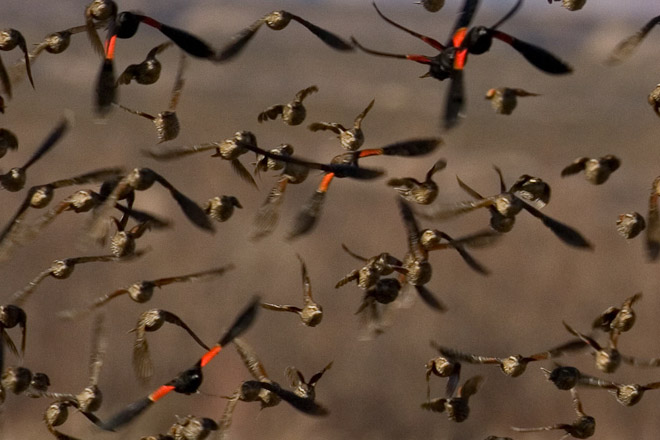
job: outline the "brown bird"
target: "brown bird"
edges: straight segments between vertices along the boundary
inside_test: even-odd
[[[321,378],[325,373],[328,370],[332,367],[333,362],[330,362],[321,370],[312,376],[309,381],[306,381],[302,373],[294,367],[286,367],[285,374],[289,381],[291,386],[294,390],[293,392],[298,396],[305,399],[315,400],[316,395],[315,390],[316,385]]]
[[[303,100],[310,94],[318,91],[318,87],[314,85],[307,88],[300,90],[296,95],[293,101],[286,104],[280,104],[269,107],[258,115],[258,120],[260,123],[268,120],[273,120],[280,116],[285,124],[293,126],[301,124],[304,120],[306,116],[306,110],[303,104]]]
[[[130,109],[122,105],[116,104],[121,108],[126,111],[143,117],[152,121],[156,127],[158,138],[160,143],[175,139],[178,136],[180,128],[179,122],[175,111],[178,104],[183,87],[185,82],[183,78],[183,74],[186,64],[186,56],[182,53],[180,58],[179,65],[176,75],[174,85],[170,97],[170,102],[167,110],[159,113],[155,116],[147,113]]]
[[[24,287],[13,294],[11,298],[11,302],[19,306],[23,305],[41,282],[49,276],[56,279],[67,279],[73,272],[77,264],[81,264],[93,262],[111,262],[122,261],[122,259],[112,255],[103,255],[99,256],[89,256],[61,259],[53,261],[50,267],[40,273]],[[136,257],[142,255],[137,253]]]
[[[357,339],[364,340],[371,340],[384,333],[386,329],[390,324],[389,313],[391,309],[388,305],[393,302],[398,298],[402,288],[401,282],[396,278],[391,277],[389,278],[380,278],[371,286],[365,290],[361,303],[354,315],[359,315],[359,320],[361,333]]]
[[[236,197],[224,195],[220,197],[214,197],[208,200],[208,201],[204,208],[205,213],[211,218],[219,222],[225,222],[234,214],[234,208],[242,209],[243,208],[239,201]]]
[[[254,167],[254,175],[257,176],[262,172],[270,170],[276,171],[285,168],[285,162],[273,159],[263,155],[257,154],[256,162],[253,163]],[[269,152],[275,155],[283,155],[292,156],[294,149],[290,144],[283,143],[277,147],[269,150]]]
[[[256,33],[261,26],[265,23],[271,30],[282,30],[293,20],[299,23],[305,27],[327,45],[337,50],[344,51],[349,51],[354,49],[353,45],[345,41],[331,32],[325,30],[298,16],[283,10],[268,13],[248,27],[241,31],[233,37],[231,42],[218,51],[214,58],[215,61],[227,61],[239,54]]]
[[[86,25],[82,25],[55,32],[49,34],[29,52],[30,66],[33,66],[39,55],[45,51],[51,54],[59,54],[65,51],[70,45],[72,35],[84,32],[88,29]],[[10,78],[12,84],[16,85],[24,79],[27,68],[25,60],[21,60],[11,67]],[[100,22],[94,25],[96,29],[102,27]]]
[[[99,298],[84,309],[63,311],[58,313],[59,317],[65,319],[75,319],[92,311],[106,304],[113,299],[124,294],[128,294],[132,300],[139,303],[143,303],[150,300],[156,287],[160,288],[173,283],[186,282],[193,282],[209,280],[224,274],[225,272],[234,268],[233,264],[229,264],[218,268],[193,273],[189,274],[152,280],[145,280],[134,283],[127,288],[120,289]]]
[[[498,365],[501,371],[506,375],[510,377],[517,377],[523,374],[526,370],[527,365],[531,362],[556,358],[568,353],[584,348],[587,344],[580,339],[572,340],[543,352],[538,353],[530,356],[513,355],[503,358],[484,356],[479,356],[460,352],[452,349],[437,345],[434,347],[443,355],[464,362],[475,364],[493,364]]]
[[[279,210],[284,198],[285,191],[289,184],[299,184],[305,181],[309,174],[309,168],[301,165],[269,159],[274,165],[264,165],[272,167],[280,167],[274,163],[281,163],[283,170],[272,189],[270,190],[266,199],[259,208],[254,220],[255,231],[251,235],[251,240],[259,240],[271,234],[274,230],[279,220]],[[283,144],[279,148],[270,150],[279,157],[290,157],[294,150],[292,146],[288,144]]]
[[[100,421],[93,413],[97,411],[100,407],[103,399],[102,393],[98,386],[98,381],[106,349],[106,341],[103,335],[103,315],[99,315],[95,320],[92,335],[92,348],[89,366],[90,372],[89,385],[82,390],[78,395],[65,393],[41,392],[39,395],[56,399],[47,409],[44,415],[44,420],[50,433],[60,440],[73,440],[73,438],[59,432],[54,428],[65,423],[68,418],[68,407],[74,407],[95,425],[100,426]]]
[[[634,238],[646,229],[646,223],[642,215],[637,212],[632,212],[619,215],[616,224],[617,232],[626,239],[630,239]]]
[[[303,324],[309,327],[315,327],[320,323],[323,317],[323,310],[322,306],[316,303],[312,296],[312,292],[311,283],[304,260],[298,254],[297,256],[301,265],[303,292],[303,307],[301,308],[290,305],[279,305],[268,303],[262,303],[261,306],[266,309],[276,311],[283,311],[292,312],[298,314]]]
[[[569,165],[562,170],[561,176],[564,177],[584,171],[586,180],[595,185],[599,185],[607,181],[611,173],[612,173],[618,169],[620,165],[620,159],[613,155],[607,155],[598,159],[593,159],[585,157],[581,157],[576,159]]]
[[[187,324],[176,315],[168,311],[160,309],[151,309],[141,314],[135,328],[129,332],[135,332],[135,341],[133,347],[133,366],[136,376],[143,381],[148,379],[153,375],[154,369],[153,363],[150,356],[148,343],[146,337],[147,332],[153,332],[159,330],[165,322],[171,323],[180,327],[187,331],[190,336],[203,348],[208,351],[211,349],[189,328]]]
[[[656,25],[660,23],[660,16],[656,16],[646,23],[639,31],[619,42],[610,54],[606,62],[612,65],[620,63],[633,54],[637,47],[644,39],[647,35]]]
[[[203,418],[196,417],[192,415],[188,415],[185,417],[181,417],[177,416],[177,422],[171,426],[166,437],[170,437],[174,440],[203,440],[207,438],[212,431],[217,431],[219,428],[218,424],[213,420],[205,417]]]
[[[427,396],[427,400],[430,400],[430,378],[432,374],[442,378],[449,377],[446,387],[446,395],[451,396],[458,385],[460,378],[461,364],[454,356],[442,355],[431,359],[427,362],[426,367]],[[431,346],[440,352],[444,349],[434,341],[431,341]]]
[[[361,126],[363,120],[374,105],[375,100],[372,100],[366,108],[355,118],[352,128],[348,129],[339,123],[317,122],[309,125],[308,129],[314,132],[319,131],[329,130],[338,135],[340,142],[340,144],[345,150],[352,151],[358,150],[364,142],[364,135]]]
[[[617,401],[624,406],[632,406],[638,403],[641,399],[646,391],[660,388],[660,382],[655,382],[644,385],[636,384],[622,384],[603,379],[598,378],[580,373],[580,376],[578,380],[579,385],[602,388],[610,391],[615,397]]]
[[[113,217],[112,219],[117,227],[117,230],[110,240],[110,250],[113,255],[119,258],[123,258],[131,256],[136,253],[136,240],[140,238],[146,231],[151,228],[151,223],[149,220],[138,223],[132,228],[126,231],[126,222],[118,220]],[[128,216],[123,217],[128,219]],[[143,254],[143,251],[138,252]]]
[[[576,11],[582,9],[586,3],[586,0],[548,0],[549,5],[550,4],[554,1],[555,2],[562,1],[562,7],[563,7],[570,11]]]
[[[84,413],[94,413],[100,408],[103,398],[102,393],[98,386],[99,378],[107,346],[107,341],[103,334],[104,315],[100,314],[95,319],[93,325],[91,348],[91,353],[89,363],[89,379],[88,386],[76,395],[72,394],[47,392],[43,393],[44,396],[66,401],[75,402],[75,407],[80,411]]]
[[[53,147],[62,137],[68,130],[70,124],[67,118],[63,118],[58,124],[50,133],[46,139],[27,162],[21,167],[16,167],[9,170],[9,172],[0,175],[0,185],[2,188],[12,192],[16,192],[20,190],[25,186],[27,169],[37,161]]]
[[[660,116],[660,84],[658,84],[651,92],[648,97],[648,102],[652,107],[655,113],[659,116]]]
[[[525,89],[515,88],[501,87],[503,88],[492,88],[488,90],[485,96],[485,99],[490,100],[493,108],[498,114],[511,115],[517,104],[517,97],[540,96],[539,94],[526,91]]]
[[[232,169],[245,181],[256,187],[256,183],[252,176],[238,159],[242,155],[248,152],[248,146],[256,146],[257,141],[255,135],[249,131],[240,131],[235,133],[233,137],[220,142],[213,142],[190,146],[178,147],[158,151],[144,150],[143,153],[152,158],[161,161],[168,161],[200,152],[212,150],[217,150],[211,157],[220,157],[231,162]]]
[[[403,270],[399,271],[403,274],[401,281],[405,281],[409,284],[415,287],[417,292],[427,305],[437,311],[442,312],[446,311],[445,307],[424,285],[430,281],[432,273],[432,267],[428,260],[428,252],[421,243],[420,238],[420,231],[413,213],[408,203],[398,198],[400,212],[406,231],[408,247],[408,251],[403,260]]]
[[[421,404],[423,409],[435,412],[442,412],[446,411],[448,416],[449,420],[454,421],[459,423],[465,421],[469,415],[470,411],[469,404],[469,398],[477,392],[484,380],[482,376],[474,376],[467,380],[462,386],[456,387],[448,388],[447,393],[445,398],[436,398]]]
[[[0,371],[4,371],[4,345],[6,344],[10,349],[14,355],[18,356],[19,353],[13,341],[6,330],[14,327],[19,326],[21,330],[21,346],[20,357],[24,356],[26,342],[27,316],[24,310],[16,305],[8,304],[0,306]]]
[[[424,181],[421,182],[411,177],[390,179],[387,183],[388,186],[392,187],[406,200],[410,202],[425,205],[432,203],[436,199],[438,192],[438,185],[431,179],[436,172],[443,170],[447,165],[446,160],[441,159],[436,162],[427,173]]]
[[[500,168],[494,167],[500,178],[500,194],[488,197],[483,196],[470,187],[457,177],[458,185],[476,200],[457,204],[454,208],[437,212],[423,217],[435,220],[452,217],[484,207],[488,207],[491,215],[490,224],[493,229],[499,232],[509,232],[513,227],[517,214],[523,209],[542,221],[557,237],[565,243],[574,247],[591,249],[592,245],[576,230],[542,213],[535,207],[527,203],[523,199],[541,206],[546,204],[550,196],[550,190],[548,185],[540,179],[524,175],[507,191]]]
[[[606,373],[614,373],[623,362],[630,365],[644,367],[660,367],[660,358],[646,359],[640,359],[630,356],[621,354],[617,346],[618,339],[613,336],[613,332],[610,333],[607,346],[603,346],[590,336],[580,333],[564,322],[565,328],[572,334],[578,337],[591,348],[593,354],[595,359],[596,367],[600,370]]]
[[[103,56],[105,52],[103,44],[97,33],[96,34],[97,23],[106,24],[116,19],[118,8],[116,3],[112,0],[94,0],[85,8],[85,26],[89,40],[93,48],[99,55]]]
[[[237,337],[234,341],[234,345],[244,364],[255,380],[262,382],[271,382],[271,381],[262,363],[259,359],[254,350],[248,343]],[[247,401],[260,401],[262,409],[279,404],[280,400],[277,395],[265,389],[257,388],[250,388],[257,394],[241,392],[242,396],[240,400]]]
[[[102,205],[94,211],[94,215],[88,227],[88,235],[101,244],[106,234],[106,219],[110,211],[114,208],[117,201],[127,197],[136,191],[145,191],[157,182],[169,191],[187,218],[198,227],[209,232],[214,232],[214,227],[203,209],[195,202],[176,189],[171,183],[162,176],[149,168],[135,168],[122,178],[105,182],[101,189],[101,196],[105,198]]]
[[[423,6],[425,10],[429,11],[430,12],[436,12],[440,10],[445,4],[445,0],[422,0],[415,2],[415,4],[419,4]]]
[[[563,423],[537,428],[526,428],[512,427],[513,430],[519,432],[533,432],[553,430],[563,430],[567,433],[561,438],[564,439],[571,437],[582,439],[589,438],[594,434],[596,422],[594,418],[585,414],[578,394],[575,388],[571,388],[570,390],[573,400],[573,406],[578,417],[570,424]]]
[[[52,200],[56,189],[93,182],[101,182],[109,178],[118,176],[124,172],[123,168],[116,167],[112,168],[105,168],[93,171],[69,178],[59,180],[45,184],[33,186],[27,191],[27,195],[17,211],[0,234],[0,244],[10,234],[15,227],[19,226],[27,212],[28,208],[33,208],[40,209],[46,207]]]
[[[616,341],[621,333],[625,332],[631,329],[635,322],[636,318],[636,314],[632,307],[634,303],[641,299],[642,293],[636,293],[624,301],[620,307],[616,307],[612,306],[606,309],[592,324],[592,329],[598,329],[610,333],[611,337]]]
[[[392,256],[388,253],[382,253],[376,256],[369,258],[364,257],[354,253],[344,244],[342,244],[342,249],[354,258],[365,263],[362,268],[353,270],[338,282],[334,288],[338,288],[352,281],[356,281],[357,285],[363,290],[367,290],[375,285],[379,278],[392,274],[396,268],[402,268],[403,264],[400,260]]]
[[[570,366],[563,366],[555,363],[555,368],[551,371],[544,368],[541,368],[547,379],[553,383],[559,390],[568,390],[574,388],[578,383],[582,375],[582,374],[577,368]]]
[[[127,67],[117,79],[117,85],[124,84],[130,84],[134,79],[137,84],[148,85],[154,84],[159,79],[162,67],[160,61],[155,57],[174,44],[170,41],[159,45],[149,51],[144,61],[137,64],[132,64]]]
[[[656,261],[660,255],[660,212],[658,206],[658,201],[660,194],[660,175],[654,179],[652,184],[647,219],[647,224],[645,241],[645,245],[647,253],[647,257],[649,261]]]
[[[21,33],[15,29],[8,29],[0,30],[0,51],[10,51],[17,47],[24,53],[26,70],[28,78],[33,88],[34,88],[34,84],[31,71],[29,55],[25,39]],[[12,99],[12,88],[9,76],[0,56],[0,84],[2,87],[2,91],[8,98]]]
[[[11,131],[4,128],[0,128],[0,158],[4,157],[9,150],[17,150],[18,146],[18,139],[15,134]]]
[[[90,190],[81,190],[67,197],[32,224],[20,228],[14,227],[11,232],[0,243],[0,261],[6,259],[10,255],[11,251],[16,244],[23,244],[36,238],[42,230],[55,220],[62,213],[68,211],[72,211],[76,213],[85,213],[102,204],[106,198],[95,192]],[[130,209],[118,203],[115,203],[115,208],[142,223],[148,222],[149,227],[156,229],[161,229],[169,226],[169,222],[163,219],[139,210]]]

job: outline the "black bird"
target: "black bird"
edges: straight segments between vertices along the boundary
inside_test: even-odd
[[[197,392],[203,380],[202,368],[206,366],[222,349],[247,330],[252,324],[259,308],[259,298],[254,298],[248,307],[244,309],[229,329],[214,346],[197,361],[195,365],[181,373],[175,378],[160,387],[145,397],[132,403],[109,419],[99,424],[102,429],[112,431],[129,423],[151,406],[172,391],[188,395]]]
[[[490,48],[495,38],[508,44],[524,56],[526,60],[545,73],[554,74],[566,74],[572,71],[571,67],[544,49],[518,39],[496,29],[517,12],[523,1],[518,0],[514,6],[504,17],[491,27],[478,26],[468,29],[480,0],[465,0],[458,18],[450,35],[449,41],[444,45],[436,40],[411,30],[397,23],[383,15],[374,3],[375,8],[380,17],[390,24],[419,39],[440,52],[434,57],[411,54],[395,54],[369,49],[363,46],[354,38],[352,40],[356,47],[372,55],[411,60],[429,66],[429,72],[424,76],[430,76],[441,81],[447,79],[452,79],[447,95],[444,115],[442,120],[444,128],[452,128],[458,121],[459,113],[463,110],[465,102],[464,96],[463,71],[469,54],[477,55],[487,52]]]

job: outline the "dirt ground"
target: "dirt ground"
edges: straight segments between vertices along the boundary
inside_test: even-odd
[[[108,347],[99,382],[105,400],[97,415],[103,420],[192,365],[203,352],[181,329],[167,326],[148,338],[157,371],[149,385],[140,384],[131,370],[133,335],[128,333],[142,311],[157,307],[176,313],[212,345],[255,293],[273,303],[301,303],[299,255],[306,260],[315,296],[326,314],[318,328],[305,328],[295,315],[263,311],[244,339],[254,347],[272,379],[286,386],[285,368],[293,364],[308,377],[331,361],[335,362],[317,386],[317,400],[331,411],[327,418],[309,417],[284,404],[260,412],[257,403],[237,405],[229,436],[238,439],[483,439],[492,434],[520,439],[554,439],[561,433],[514,433],[510,426],[541,426],[574,420],[570,395],[547,382],[539,367],[553,368],[551,361],[532,363],[522,377],[508,378],[493,366],[463,365],[462,380],[478,374],[486,380],[472,401],[470,418],[459,424],[419,408],[426,398],[425,363],[436,355],[429,340],[467,352],[495,356],[537,353],[570,339],[561,320],[586,333],[597,314],[641,291],[636,327],[619,339],[622,353],[647,358],[660,356],[658,330],[658,266],[646,261],[642,236],[628,241],[616,234],[617,215],[634,210],[646,216],[651,183],[660,173],[660,121],[645,100],[658,81],[657,34],[653,32],[630,59],[618,67],[603,64],[615,43],[634,32],[658,11],[649,4],[608,15],[592,0],[578,13],[541,0],[528,3],[500,30],[553,51],[575,68],[570,76],[546,76],[508,46],[496,41],[488,54],[470,57],[465,70],[466,117],[449,133],[439,127],[448,82],[417,78],[428,70],[422,64],[331,50],[296,22],[280,33],[262,28],[241,55],[224,65],[190,58],[177,114],[182,127],[178,139],[159,145],[151,122],[116,108],[102,121],[93,114],[93,90],[100,63],[83,34],[73,36],[70,48],[61,55],[42,54],[33,65],[35,90],[25,80],[16,85],[0,124],[18,135],[20,147],[0,160],[3,171],[25,162],[66,110],[74,113],[75,125],[57,147],[29,169],[27,187],[108,166],[151,167],[200,204],[217,195],[236,195],[243,207],[211,235],[192,226],[161,186],[136,195],[136,207],[173,220],[173,229],[147,232],[137,243],[151,251],[133,262],[81,264],[68,280],[45,279],[25,305],[28,316],[27,347],[22,366],[49,374],[53,391],[77,392],[87,385],[92,316],[69,323],[55,315],[140,280],[183,274],[233,263],[236,269],[213,281],[171,285],[156,291],[150,303],[138,304],[122,296],[105,306]],[[428,286],[449,308],[443,315],[432,311],[411,292],[412,304],[393,304],[387,332],[373,340],[363,341],[357,310],[363,293],[353,284],[335,290],[335,282],[360,265],[341,249],[342,242],[366,257],[386,251],[401,257],[406,251],[406,238],[393,190],[384,184],[389,177],[422,176],[438,158],[446,158],[448,167],[435,176],[441,189],[437,204],[446,205],[470,199],[456,184],[456,175],[486,196],[498,192],[496,164],[509,184],[523,174],[541,177],[552,186],[552,199],[543,212],[576,228],[595,246],[592,252],[567,247],[534,217],[521,212],[514,229],[491,247],[472,251],[492,273],[487,278],[472,272],[452,249],[431,254],[434,275]],[[143,155],[141,150],[222,141],[241,129],[253,131],[263,149],[290,142],[299,156],[325,162],[342,152],[333,134],[310,132],[306,124],[317,121],[350,122],[374,98],[376,104],[363,122],[367,149],[410,138],[440,136],[445,143],[434,154],[420,158],[374,158],[361,164],[385,169],[388,177],[366,182],[344,179],[333,182],[319,223],[311,234],[289,242],[285,239],[297,212],[314,191],[322,176],[313,170],[306,182],[287,188],[276,233],[260,242],[250,241],[255,213],[277,178],[273,171],[261,175],[258,191],[237,177],[227,162],[203,153],[171,162],[158,162]],[[217,47],[267,12],[283,8],[346,38],[354,35],[363,45],[388,52],[435,54],[432,48],[380,20],[369,1],[187,1],[153,2],[121,1],[120,10],[139,10],[167,24],[189,30]],[[171,395],[118,433],[102,433],[74,411],[60,431],[79,438],[133,438],[165,432],[179,414],[220,418],[228,395],[250,376],[231,346],[206,368],[199,395]],[[84,246],[86,215],[66,212],[35,240],[17,250],[0,267],[3,304],[55,259],[107,253],[107,249]],[[660,428],[656,410],[660,394],[650,391],[636,407],[622,407],[604,390],[580,389],[585,411],[597,419],[597,439],[651,439]],[[19,29],[30,45],[49,33],[83,23],[84,1],[57,2],[4,0],[2,26]],[[434,15],[409,0],[378,2],[385,14],[406,26],[445,42],[461,2],[452,2]],[[49,438],[41,417],[50,401],[9,394],[2,409],[3,439]],[[167,107],[179,52],[170,48],[160,55],[164,70],[157,84],[121,86],[118,97],[122,105],[155,114]],[[588,184],[582,175],[560,178],[561,169],[579,156],[599,157],[608,154],[620,156],[622,165],[602,187]],[[294,128],[279,121],[257,123],[257,114],[272,104],[288,102],[298,90],[315,84],[320,90],[306,99],[307,120]],[[139,60],[166,37],[143,25],[133,39],[117,42],[116,72]],[[483,96],[490,87],[520,87],[542,96],[522,98],[512,116],[497,115]],[[488,213],[480,211],[442,222],[419,222],[460,237],[488,226]],[[622,383],[658,381],[660,371],[623,366],[609,378]],[[473,23],[491,25],[510,7],[485,1]],[[26,195],[1,192],[0,224],[6,224]],[[587,352],[559,360],[601,377]],[[446,379],[431,377],[432,396],[443,396]],[[7,67],[20,59],[18,51],[0,53]],[[56,191],[55,203],[75,191],[72,187]],[[5,366],[22,362],[6,352]],[[29,223],[42,214],[35,211],[26,216]],[[246,167],[254,156],[241,158]],[[15,341],[19,330],[9,330]]]

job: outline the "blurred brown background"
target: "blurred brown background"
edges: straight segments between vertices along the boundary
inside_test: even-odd
[[[333,134],[311,133],[305,126],[314,121],[350,122],[373,97],[377,102],[364,122],[367,149],[412,137],[443,135],[445,145],[431,157],[411,159],[375,158],[366,165],[386,168],[389,176],[422,176],[436,159],[446,157],[449,167],[435,177],[441,188],[439,204],[468,200],[455,182],[455,174],[486,195],[497,193],[497,177],[491,165],[500,165],[509,184],[524,173],[544,178],[552,187],[552,200],[543,212],[578,228],[595,246],[593,253],[570,249],[532,217],[522,213],[513,231],[492,248],[475,251],[475,256],[493,272],[488,278],[475,275],[451,250],[431,255],[435,275],[428,287],[447,303],[448,314],[436,314],[421,302],[394,311],[388,332],[372,341],[360,341],[356,310],[363,294],[354,284],[335,291],[334,284],[358,264],[341,250],[341,242],[367,257],[386,250],[401,257],[407,247],[393,192],[382,179],[370,182],[335,180],[314,233],[289,243],[283,239],[297,211],[313,192],[321,177],[313,172],[305,183],[288,187],[277,233],[258,243],[248,241],[255,213],[276,178],[263,174],[258,192],[236,177],[227,162],[201,154],[164,164],[141,156],[140,149],[155,147],[156,134],[151,122],[116,109],[102,122],[92,113],[92,91],[100,63],[83,34],[74,36],[70,48],[61,55],[42,54],[33,67],[36,90],[22,81],[0,122],[19,136],[20,148],[1,159],[4,170],[25,162],[67,108],[75,112],[75,125],[65,139],[28,171],[28,187],[106,166],[150,166],[199,203],[219,194],[237,195],[244,207],[211,236],[191,226],[162,187],[137,194],[137,207],[173,219],[174,230],[148,232],[138,243],[153,250],[132,263],[93,263],[79,266],[68,280],[46,279],[28,302],[28,344],[24,366],[50,374],[53,391],[77,392],[87,385],[91,317],[72,323],[59,320],[54,312],[78,306],[136,281],[186,273],[234,262],[236,269],[214,281],[166,286],[145,305],[121,297],[106,306],[109,345],[99,384],[106,397],[98,417],[105,418],[190,366],[202,353],[181,330],[167,326],[148,338],[157,370],[151,386],[143,388],[133,376],[131,364],[132,335],[127,334],[141,312],[157,306],[177,313],[208,343],[215,342],[255,292],[270,302],[299,304],[301,293],[298,253],[307,261],[316,299],[324,306],[325,318],[319,328],[304,328],[295,316],[264,311],[244,339],[254,346],[272,379],[285,385],[284,368],[294,364],[308,377],[333,359],[335,364],[319,384],[316,396],[332,413],[323,420],[305,416],[285,404],[260,412],[257,404],[238,404],[230,434],[234,438],[482,439],[491,434],[523,439],[553,439],[561,433],[512,433],[510,426],[541,426],[574,420],[569,393],[556,390],[533,363],[521,378],[507,378],[494,367],[463,366],[463,380],[481,373],[487,380],[471,403],[471,417],[460,425],[418,407],[425,398],[424,362],[436,355],[428,340],[483,355],[532,354],[568,340],[562,319],[585,332],[599,312],[642,290],[637,325],[619,341],[622,353],[644,357],[660,356],[658,332],[658,266],[645,262],[642,237],[627,242],[614,230],[618,214],[635,210],[646,215],[650,183],[660,172],[660,122],[645,100],[658,81],[657,34],[652,33],[629,62],[612,69],[602,63],[616,43],[659,12],[648,2],[636,2],[631,11],[590,0],[582,11],[571,13],[556,4],[530,0],[501,30],[549,49],[574,65],[573,75],[554,78],[536,70],[511,48],[496,41],[488,54],[470,57],[466,70],[467,118],[450,133],[440,133],[439,120],[447,83],[417,78],[427,70],[416,63],[332,51],[295,22],[279,33],[263,28],[236,61],[220,65],[191,59],[177,113],[182,127],[179,138],[165,145],[188,145],[230,138],[237,130],[252,130],[264,149],[290,142],[301,156],[325,162],[341,151]],[[431,48],[380,20],[369,1],[121,1],[120,10],[137,9],[165,23],[188,30],[217,46],[270,10],[286,9],[345,37],[353,35],[366,46],[391,52],[435,54]],[[249,375],[231,347],[206,368],[200,396],[171,395],[117,434],[98,432],[75,411],[60,431],[81,438],[133,438],[165,432],[179,414],[220,418],[227,396]],[[45,233],[0,265],[3,295],[8,298],[57,258],[102,254],[105,250],[80,247],[86,216],[64,213]],[[603,390],[582,390],[585,411],[597,419],[597,439],[657,438],[660,392],[650,392],[636,407],[624,408]],[[20,29],[30,45],[49,33],[83,23],[84,1],[3,1],[2,26]],[[460,4],[451,0],[439,14],[429,14],[411,0],[379,2],[385,15],[444,42]],[[3,439],[48,438],[41,420],[49,401],[9,395],[3,407]],[[152,86],[129,85],[120,89],[120,103],[153,114],[166,109],[179,53],[170,49],[159,56],[164,65],[160,81]],[[619,155],[623,165],[604,186],[591,186],[580,176],[560,179],[560,170],[578,156]],[[255,116],[271,104],[287,102],[300,89],[314,84],[320,89],[306,100],[308,115],[305,124],[293,128],[276,121],[258,124]],[[166,37],[143,25],[135,38],[117,42],[116,71],[140,60]],[[544,96],[521,100],[510,117],[495,114],[483,96],[489,87],[520,87]],[[485,227],[488,213],[476,212],[454,220],[427,225],[459,236]],[[645,383],[659,380],[660,371],[636,369],[623,365],[612,380]],[[508,10],[511,2],[484,2],[473,23],[491,25]],[[26,193],[1,193],[0,223],[5,224],[22,200]],[[590,356],[581,354],[564,361],[597,375]],[[432,396],[444,394],[445,379],[432,378]],[[8,67],[21,57],[15,51],[0,54]],[[55,202],[74,192],[69,188],[56,191]],[[5,365],[20,362],[7,353]],[[30,221],[42,213],[30,212]]]

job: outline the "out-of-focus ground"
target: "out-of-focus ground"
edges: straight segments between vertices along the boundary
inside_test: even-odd
[[[554,78],[536,70],[511,48],[496,41],[488,54],[470,57],[466,70],[467,118],[452,132],[440,134],[439,119],[447,84],[419,78],[427,69],[414,63],[332,51],[295,22],[280,33],[263,28],[236,61],[221,65],[190,59],[178,112],[182,130],[172,146],[223,140],[239,130],[252,130],[263,148],[290,142],[301,156],[326,161],[341,151],[333,134],[311,133],[305,126],[314,121],[350,122],[373,97],[377,102],[364,122],[367,148],[409,138],[442,134],[444,146],[430,157],[414,159],[376,158],[363,164],[387,169],[388,176],[422,176],[436,159],[446,157],[449,166],[435,178],[441,187],[439,204],[468,200],[455,181],[456,174],[485,195],[497,193],[497,177],[491,166],[500,165],[509,184],[523,173],[544,178],[552,187],[552,199],[544,212],[577,228],[596,246],[592,253],[569,248],[531,216],[521,213],[515,228],[494,247],[473,252],[493,272],[488,278],[474,274],[452,250],[431,255],[435,275],[428,286],[450,309],[439,315],[417,299],[411,307],[394,310],[391,327],[374,341],[361,341],[356,310],[363,294],[354,284],[335,291],[334,284],[358,264],[341,250],[341,242],[367,257],[385,251],[402,257],[407,246],[393,191],[381,179],[373,182],[334,181],[320,222],[312,234],[289,243],[283,239],[295,215],[322,177],[313,172],[305,183],[288,187],[277,232],[259,243],[249,242],[254,215],[276,178],[263,174],[257,191],[236,177],[227,162],[202,154],[163,164],[141,156],[140,150],[156,146],[156,134],[151,122],[116,109],[101,123],[92,113],[92,92],[100,63],[83,34],[74,36],[70,48],[61,55],[42,54],[34,65],[35,91],[25,81],[17,86],[0,124],[19,135],[20,148],[1,159],[2,170],[24,163],[67,108],[75,113],[75,126],[61,143],[29,170],[27,187],[106,166],[150,166],[199,203],[219,194],[236,195],[244,206],[212,236],[190,225],[162,187],[137,194],[137,207],[173,219],[174,230],[148,232],[138,243],[152,251],[134,262],[79,265],[69,280],[46,279],[28,301],[28,344],[23,366],[50,374],[53,391],[77,392],[87,385],[91,317],[72,323],[57,319],[56,311],[76,307],[139,280],[175,275],[231,263],[237,268],[214,281],[166,286],[145,305],[121,297],[106,306],[108,349],[99,384],[105,395],[98,417],[105,418],[191,366],[202,353],[179,328],[165,327],[148,338],[157,369],[150,386],[141,386],[131,371],[132,334],[128,334],[141,312],[157,306],[179,314],[209,344],[217,339],[255,292],[270,302],[297,304],[301,301],[300,270],[295,253],[306,259],[316,299],[324,306],[325,318],[318,328],[303,328],[296,316],[263,311],[245,338],[255,348],[273,380],[285,383],[284,368],[292,364],[309,376],[333,359],[335,364],[318,385],[317,399],[331,410],[329,418],[309,418],[285,404],[260,412],[257,404],[238,404],[230,434],[233,438],[398,439],[482,439],[492,434],[520,439],[554,439],[561,433],[513,433],[509,426],[541,426],[574,420],[570,396],[546,382],[537,362],[520,378],[510,379],[491,366],[463,366],[463,380],[480,373],[487,380],[471,402],[471,417],[461,425],[420,409],[426,393],[424,362],[436,355],[428,340],[478,354],[501,356],[536,353],[568,340],[562,319],[586,333],[594,317],[637,291],[643,292],[636,326],[619,340],[622,353],[644,357],[660,356],[658,266],[645,262],[642,237],[626,242],[615,230],[617,215],[632,210],[646,214],[650,184],[660,172],[660,122],[645,100],[659,76],[658,35],[652,32],[636,54],[620,67],[606,67],[602,62],[617,42],[658,12],[648,4],[606,15],[593,0],[575,14],[541,0],[528,3],[502,30],[551,50],[575,66],[573,75]],[[367,46],[392,52],[434,54],[431,48],[381,21],[369,2],[221,1],[196,0],[171,2],[123,1],[120,9],[138,9],[168,24],[187,29],[217,46],[268,11],[284,8],[345,37],[353,35]],[[169,396],[120,433],[99,433],[75,410],[60,430],[80,438],[133,438],[165,432],[179,414],[220,418],[227,396],[249,376],[232,347],[205,368],[201,394]],[[66,212],[39,237],[0,265],[3,302],[57,258],[106,253],[79,245],[86,217]],[[603,390],[581,390],[585,411],[597,419],[597,439],[649,439],[658,436],[660,392],[650,391],[636,407],[624,408]],[[18,28],[32,44],[50,32],[83,23],[84,1],[49,2],[4,0],[1,26]],[[41,416],[49,401],[9,395],[3,405],[3,439],[48,438]],[[164,70],[158,84],[123,86],[120,91],[121,104],[154,114],[166,108],[179,53],[171,49],[160,55]],[[458,1],[432,15],[410,1],[382,3],[383,12],[405,25],[444,41],[452,26]],[[561,179],[560,170],[578,156],[619,155],[623,166],[602,186],[591,186],[580,176]],[[305,124],[293,128],[276,121],[258,124],[256,115],[271,104],[286,102],[300,89],[314,84],[320,89],[306,100],[308,115]],[[138,61],[165,37],[144,25],[135,38],[117,42],[116,71]],[[524,88],[544,96],[520,100],[513,116],[496,115],[483,97],[488,88],[503,86]],[[443,223],[419,222],[457,236],[487,227],[487,212],[477,212]],[[623,366],[610,378],[624,383],[658,381],[660,371]],[[1,194],[0,223],[5,224],[25,196],[24,192]],[[486,2],[473,23],[493,24],[509,7]],[[600,376],[587,353],[560,360]],[[431,378],[432,396],[444,394],[445,379]],[[20,58],[17,51],[0,54],[8,67]],[[57,202],[75,190],[68,188],[55,192]],[[5,365],[20,362],[7,353]]]

